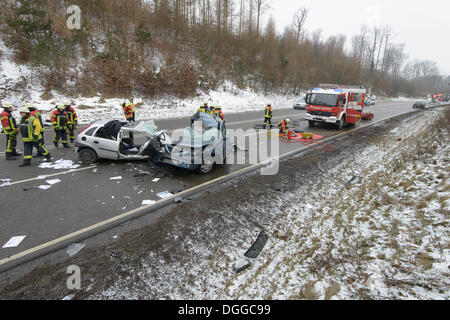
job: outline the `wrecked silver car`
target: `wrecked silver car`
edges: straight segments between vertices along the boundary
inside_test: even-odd
[[[75,143],[75,150],[78,155],[79,160],[86,164],[91,164],[96,162],[100,159],[121,160],[144,160],[149,159],[152,155],[152,139],[156,137],[156,127],[153,120],[143,121],[132,123],[117,121],[96,121],[90,124],[86,127],[77,135]],[[140,144],[135,143],[133,137],[134,134],[146,136],[144,143]]]
[[[216,164],[225,164],[226,158],[234,149],[234,145],[227,138],[227,134],[225,125],[225,121],[213,115],[199,112],[194,115],[191,120],[191,126],[184,128],[184,130],[172,133],[172,141],[166,132],[162,132],[158,137],[154,162],[172,165],[190,170],[195,170],[202,174],[208,174]]]

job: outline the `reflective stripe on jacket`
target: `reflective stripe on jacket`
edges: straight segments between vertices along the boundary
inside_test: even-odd
[[[31,116],[27,118],[22,118],[20,124],[20,131],[24,142],[32,142],[35,140],[35,136],[36,136],[41,139],[41,126],[38,118],[36,118]]]
[[[68,117],[68,124],[74,124],[78,122],[77,115],[77,114],[74,108],[72,107],[68,107],[70,108],[66,108],[65,111],[67,113]]]
[[[54,127],[55,126],[59,127],[62,129],[66,129],[66,125],[68,121],[68,117],[66,112],[65,111],[61,112],[58,110],[56,110],[52,112],[51,117],[51,121]]]

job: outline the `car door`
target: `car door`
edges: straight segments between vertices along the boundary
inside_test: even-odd
[[[98,156],[101,158],[116,160],[119,158],[119,146],[120,142],[119,135],[121,134],[119,131],[118,137],[114,138],[117,140],[103,138],[101,134],[101,127],[96,132],[92,140],[92,145],[96,151]]]

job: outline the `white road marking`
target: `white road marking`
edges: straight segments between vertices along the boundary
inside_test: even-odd
[[[89,169],[93,169],[98,167],[95,165],[93,165],[88,167],[77,169],[72,169],[68,171],[58,173],[47,175],[46,174],[46,179],[49,178],[57,176],[64,175],[70,173],[88,170]],[[11,186],[32,181],[38,180],[42,180],[41,177],[36,177],[34,178],[29,179],[13,182],[11,182]]]

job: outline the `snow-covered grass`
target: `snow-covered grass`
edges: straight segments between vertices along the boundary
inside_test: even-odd
[[[449,227],[450,199],[449,167],[450,151],[448,126],[449,112],[443,117],[437,112],[430,111],[398,124],[398,128],[369,140],[369,146],[357,153],[339,155],[320,164],[326,168],[317,180],[302,181],[299,187],[279,195],[269,204],[265,198],[256,196],[253,200],[235,204],[232,209],[223,209],[211,212],[211,218],[206,221],[197,221],[194,226],[180,225],[173,221],[174,228],[166,235],[167,243],[178,241],[179,259],[167,259],[166,255],[172,248],[164,247],[143,257],[139,266],[122,264],[122,271],[131,276],[116,278],[111,286],[90,296],[91,299],[135,299],[139,298],[164,299],[450,299],[449,261],[450,257]],[[242,259],[242,253],[248,249],[248,240],[255,236],[254,226],[261,223],[256,216],[269,212],[268,223],[263,225],[270,238],[265,248],[250,268],[239,274],[233,273],[233,264]],[[233,226],[226,239],[215,237],[219,219],[222,226]],[[364,177],[360,185],[358,179],[346,189],[344,185],[353,176]],[[250,227],[246,233],[241,231],[246,227]]]

